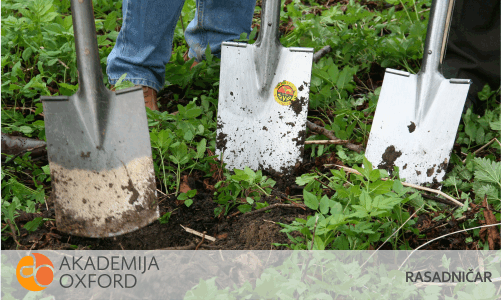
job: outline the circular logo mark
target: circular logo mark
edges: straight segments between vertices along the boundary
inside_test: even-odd
[[[279,103],[281,105],[287,106],[291,104],[292,102],[297,100],[297,89],[293,83],[283,80],[285,81],[281,82],[275,87],[274,92],[274,97],[275,101]]]
[[[33,253],[29,256],[24,256],[19,262],[17,266],[16,273],[17,278],[20,284],[26,289],[30,291],[39,291],[43,290],[53,281],[54,273],[54,268],[52,263],[49,258],[42,254],[37,253]]]

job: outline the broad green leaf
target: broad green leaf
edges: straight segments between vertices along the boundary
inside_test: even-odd
[[[474,158],[474,162],[477,167],[477,169],[474,173],[476,181],[478,180],[499,185],[501,188],[501,162],[494,162],[487,158]]]
[[[29,47],[25,49],[22,54],[22,57],[25,62],[31,59],[32,57],[33,51],[31,47]]]
[[[475,135],[477,131],[477,129],[475,125],[472,121],[467,121],[465,127],[465,131],[467,135],[471,138],[475,138]]]
[[[369,190],[372,195],[378,195],[385,194],[391,191],[392,188],[394,183],[393,180],[388,180],[384,181],[382,180],[378,180],[369,184]]]
[[[42,224],[43,220],[43,218],[41,217],[37,217],[31,221],[27,222],[24,226],[24,230],[25,229],[28,231],[34,231]]]
[[[496,120],[498,121],[493,121],[489,123],[490,126],[492,130],[499,131],[501,131],[501,120]]]
[[[317,210],[318,208],[319,202],[317,196],[305,190],[303,190],[304,202],[307,207],[313,210]]]
[[[251,182],[256,178],[256,173],[248,167],[246,166],[244,169],[245,174],[246,174]]]
[[[485,136],[485,132],[483,128],[484,127],[479,127],[476,133],[476,143],[479,144],[483,144],[484,142]]]
[[[339,71],[338,67],[334,64],[328,69],[328,75],[330,79],[330,81],[335,82],[337,82],[339,77]]]
[[[104,23],[104,29],[107,31],[113,31],[118,24],[117,23],[117,15],[118,15],[117,11],[113,11],[108,14]]]
[[[314,181],[315,181],[316,178],[318,178],[318,175],[312,174],[302,174],[301,176],[296,178],[296,184],[300,185],[300,186],[308,184]]]
[[[159,221],[159,223],[164,224],[168,223],[169,220],[171,216],[172,212],[168,212],[166,213],[158,219]]]
[[[190,119],[195,118],[201,115],[202,113],[202,109],[198,107],[194,107],[196,108],[189,109],[184,115],[185,117]]]
[[[374,170],[373,169],[370,173],[369,177],[370,181],[374,182],[375,181],[379,179],[380,177],[380,173],[378,169]]]
[[[401,180],[394,180],[393,186],[393,190],[398,194],[401,194],[404,190],[404,188],[401,182],[399,181]]]
[[[373,200],[370,196],[366,191],[362,191],[362,193],[359,198],[360,200],[360,204],[365,207],[365,208],[369,213],[372,209],[373,205]]]
[[[250,212],[252,209],[252,205],[248,204],[242,204],[237,207],[238,210],[242,213]]]
[[[28,134],[33,132],[33,128],[32,128],[28,126],[20,126],[19,129],[19,131],[24,132],[22,133]]]
[[[325,215],[326,214],[329,212],[330,205],[333,201],[329,199],[325,194],[320,200],[320,206],[319,204],[320,210],[320,212]]]

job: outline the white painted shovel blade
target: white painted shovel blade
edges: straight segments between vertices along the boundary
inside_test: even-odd
[[[429,110],[420,123],[415,120],[416,88],[418,75],[407,74],[408,76],[391,73],[401,71],[387,70],[384,79],[367,147],[366,157],[375,167],[388,169],[392,170],[394,165],[399,167],[401,178],[405,178],[407,182],[416,184],[437,183],[441,182],[446,170],[456,135],[462,111],[470,84],[451,83],[449,79],[441,80],[436,96]]]
[[[221,75],[218,110],[217,149],[217,155],[223,154],[223,162],[227,164],[227,168],[231,170],[235,168],[242,169],[247,166],[254,170],[261,169],[272,169],[279,172],[283,172],[302,161],[302,157],[308,105],[309,101],[309,86],[311,75],[313,49],[306,48],[304,52],[292,51],[286,47],[282,49],[276,71],[270,89],[260,94],[254,61],[254,45],[229,43],[222,46]],[[274,88],[283,81],[288,81],[295,86],[298,100],[287,106],[279,104],[274,97]]]

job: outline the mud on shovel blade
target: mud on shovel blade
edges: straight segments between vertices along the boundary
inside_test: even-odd
[[[262,12],[261,31],[255,44],[226,42],[222,44],[221,77],[219,94],[217,140],[217,155],[223,154],[223,161],[230,170],[235,168],[242,169],[247,166],[255,170],[260,169],[271,170],[283,173],[292,170],[296,163],[302,161],[308,106],[313,52],[312,48],[286,48],[281,45],[278,36],[280,0],[266,0]]]
[[[392,171],[394,166],[398,166],[400,178],[405,178],[407,182],[417,184],[436,184],[442,181],[449,161],[464,104],[469,90],[470,80],[466,79],[445,79],[440,71],[445,51],[454,0],[434,0],[432,4],[421,70],[417,75],[391,69],[387,69],[376,110],[366,152],[367,159],[376,167]]]
[[[154,171],[142,89],[138,87],[112,92],[105,88],[99,59],[96,33],[91,0],[71,0],[79,75],[79,91],[70,97],[42,97],[44,109],[49,161],[51,172],[57,224],[59,230],[74,235],[92,237],[105,237],[118,235],[133,231],[149,224],[158,218],[159,214],[157,202]]]

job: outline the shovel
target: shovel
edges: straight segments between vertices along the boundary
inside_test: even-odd
[[[302,162],[306,125],[313,53],[313,48],[284,48],[279,40],[280,0],[268,0],[263,2],[261,21],[261,30],[255,44],[228,42],[222,43],[221,64],[216,146],[216,154],[221,155],[229,170],[236,168],[242,169],[246,166],[254,170],[263,169],[273,172],[290,173],[296,164]]]
[[[106,237],[118,235],[133,231],[149,224],[159,217],[159,212],[156,197],[155,179],[149,135],[142,88],[136,87],[112,92],[104,86],[98,51],[96,31],[91,0],[71,0],[71,6],[79,72],[79,90],[71,96],[42,97],[45,116],[45,124],[49,163],[51,171],[53,195],[58,230],[74,235],[90,237]]]
[[[394,166],[398,166],[400,178],[405,178],[407,182],[421,185],[430,184],[435,187],[439,187],[447,168],[463,108],[470,85],[470,79],[445,79],[440,71],[445,53],[454,0],[434,0],[432,4],[421,70],[417,75],[391,69],[386,69],[384,80],[374,118],[367,147],[366,156],[369,161],[380,169],[385,169],[391,172]]]

